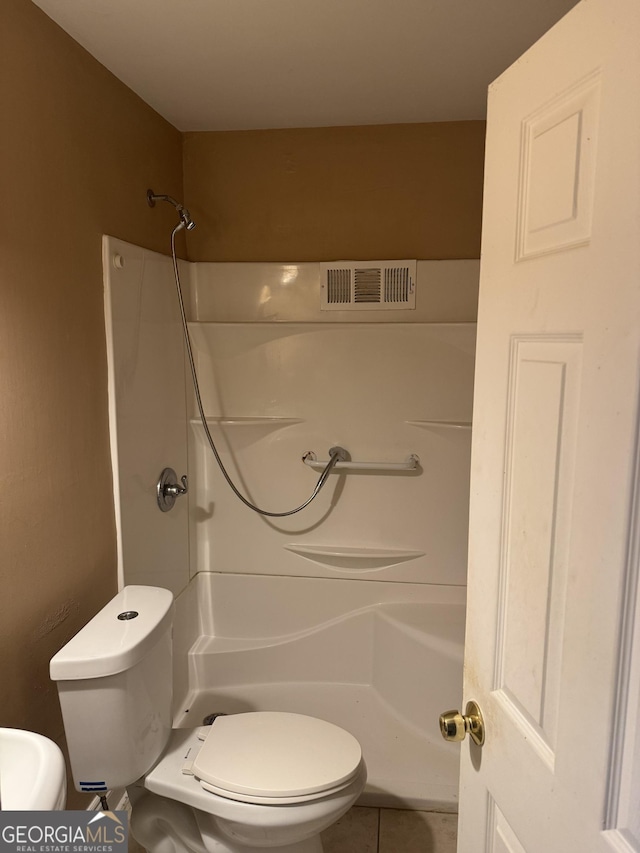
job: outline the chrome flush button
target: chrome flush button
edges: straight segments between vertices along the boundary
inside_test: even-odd
[[[117,619],[123,621],[130,620],[135,618],[140,614],[136,611],[130,610],[132,611],[125,611],[118,614]]]

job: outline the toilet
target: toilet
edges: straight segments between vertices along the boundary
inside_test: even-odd
[[[217,716],[211,725],[190,729],[171,729],[173,594],[166,589],[143,586],[127,586],[51,659],[50,676],[57,684],[70,757],[73,782],[77,790],[102,795],[107,791],[127,787],[133,805],[131,827],[136,840],[151,853],[246,853],[267,848],[274,853],[323,853],[320,833],[345,813],[362,793],[366,780],[366,768],[358,741],[347,731],[326,721],[305,715],[269,711]]]

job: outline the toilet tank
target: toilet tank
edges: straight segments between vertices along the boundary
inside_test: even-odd
[[[53,657],[50,663],[50,676],[57,684],[75,788],[79,791],[97,793],[131,784],[145,774],[159,759],[171,732],[172,682],[172,644],[173,594],[165,589],[146,586],[127,586],[113,599]]]

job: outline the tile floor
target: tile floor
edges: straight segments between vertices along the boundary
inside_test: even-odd
[[[342,819],[322,834],[324,853],[456,853],[457,814],[360,807],[355,806]]]
[[[355,806],[335,824],[322,834],[324,853],[456,853],[457,815],[451,814],[390,809],[381,809]],[[145,853],[144,849],[130,836],[129,843],[129,853]]]

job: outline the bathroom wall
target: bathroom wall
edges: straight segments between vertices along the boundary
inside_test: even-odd
[[[201,261],[311,261],[345,259],[462,259],[479,257],[485,123],[480,121],[401,125],[203,133],[185,133],[184,154],[185,196],[199,227],[188,236],[190,259]]]
[[[144,194],[149,185],[178,196],[182,194],[181,136],[27,0],[3,0],[0,34],[0,99],[3,111],[3,131],[0,137],[2,172],[0,279],[0,559],[0,725],[30,728],[61,741],[62,727],[55,688],[48,679],[49,657],[95,613],[116,590],[116,542],[109,449],[101,251],[102,233],[111,233],[153,249],[165,249],[167,229],[174,219],[170,210],[149,211]],[[71,793],[70,806],[79,801]]]
[[[49,657],[115,592],[117,553],[108,429],[107,366],[104,332],[101,239],[105,232],[150,250],[166,253],[166,238],[175,216],[167,205],[150,212],[144,196],[148,187],[182,198],[183,138],[27,0],[3,0],[0,34],[0,89],[5,131],[0,138],[2,173],[0,280],[0,536],[0,680],[4,687],[0,724],[27,727],[60,740],[63,734],[55,689],[48,676]],[[189,175],[188,201],[199,216],[198,227],[189,238],[190,257],[203,260],[298,259],[340,256],[478,257],[479,249],[483,123],[403,128],[360,128],[186,135],[183,162]]]

